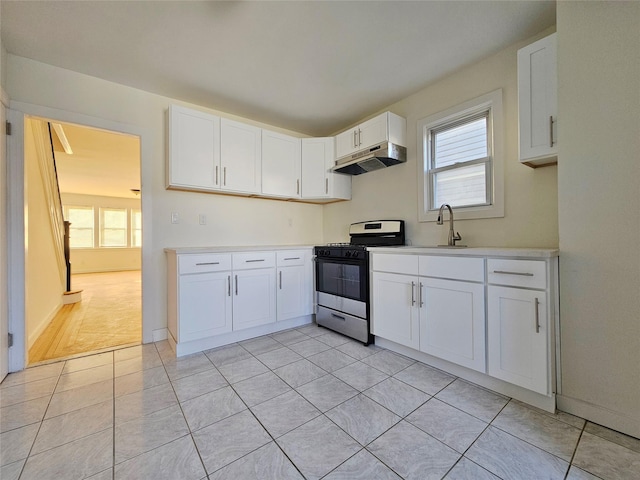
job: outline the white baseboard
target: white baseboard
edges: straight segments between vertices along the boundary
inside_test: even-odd
[[[153,342],[163,341],[168,339],[168,330],[167,328],[163,328],[161,329],[157,329],[152,331],[153,338]]]
[[[458,365],[452,363],[413,349],[379,337],[375,337],[375,344],[382,347],[422,362],[490,390],[515,399],[549,412],[555,412],[556,406],[556,394],[544,395],[501,380],[480,372]]]
[[[35,342],[50,324],[56,315],[63,305],[62,301],[53,308],[53,309],[47,316],[44,321],[42,321],[34,331],[30,332],[28,336],[28,340],[27,351],[32,347]]]
[[[313,323],[313,314],[287,320],[275,322],[255,327],[227,333],[188,342],[184,342],[177,344],[172,336],[168,337],[169,342],[177,357],[191,354],[245,340],[268,334]]]
[[[640,439],[640,418],[633,418],[619,412],[611,410],[605,407],[564,395],[557,395],[558,409],[563,411],[586,419],[592,422],[626,434]]]

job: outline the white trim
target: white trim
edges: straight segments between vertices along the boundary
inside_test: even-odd
[[[502,95],[502,88],[494,91],[417,121],[417,152],[418,210],[418,222],[436,222],[438,215],[438,211],[431,211],[425,212],[425,197],[428,193],[425,186],[425,130],[437,124],[445,123],[487,107],[491,107],[491,142],[493,146],[492,173],[493,177],[489,183],[493,189],[493,204],[489,206],[467,207],[455,208],[455,220],[504,217],[504,129]]]
[[[557,395],[558,410],[569,413],[634,437],[640,438],[640,420],[602,406],[564,395]]]
[[[168,336],[168,329],[166,328],[163,328],[159,329],[153,330],[153,342],[157,342],[165,340],[167,340]]]
[[[60,301],[50,312],[47,316],[45,321],[42,322],[37,329],[32,332],[28,337],[27,346],[27,351],[30,349],[38,338],[50,324],[63,306],[62,297],[61,297]]]
[[[152,220],[152,194],[145,194],[145,186],[152,186],[154,158],[151,133],[146,128],[68,111],[21,102],[11,101],[7,115],[13,129],[12,136],[8,137],[7,160],[8,166],[7,179],[9,238],[9,282],[10,287],[9,310],[9,329],[14,335],[14,347],[9,349],[9,368],[11,372],[21,370],[26,366],[25,309],[24,218],[24,115],[39,117],[137,136],[140,138],[141,202],[143,236],[142,245],[142,343],[153,342],[152,319],[154,313],[152,299],[156,293],[152,291],[153,279],[153,271],[144,265],[153,265],[152,252],[153,225]]]

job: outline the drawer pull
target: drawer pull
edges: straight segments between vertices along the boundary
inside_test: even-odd
[[[219,262],[202,262],[200,263],[196,263],[196,266],[215,265],[219,265],[221,263]]]
[[[533,273],[521,272],[504,271],[498,270],[494,270],[493,273],[496,274],[512,275],[521,276],[533,277],[534,275]]]
[[[284,261],[299,260],[300,260],[300,257],[287,257],[289,258],[284,258]]]
[[[264,259],[253,259],[251,260],[247,260],[244,262],[249,263],[262,262],[266,260]]]
[[[535,307],[535,325],[536,333],[540,333],[539,313],[539,300],[536,296],[534,305]]]
[[[346,318],[342,316],[338,315],[334,313],[332,313],[331,316],[338,319],[345,321],[346,321]]]

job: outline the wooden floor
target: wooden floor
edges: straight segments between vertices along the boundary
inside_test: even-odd
[[[59,359],[141,342],[141,271],[136,271],[80,274],[72,275],[72,290],[82,290],[82,301],[72,305],[64,305],[50,324],[29,350],[29,365],[53,359]]]

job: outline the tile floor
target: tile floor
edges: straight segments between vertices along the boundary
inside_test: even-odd
[[[194,479],[415,479],[640,479],[640,441],[561,412],[553,416],[376,346],[367,347],[313,324],[175,360],[167,342],[134,347],[37,367],[9,375],[0,386],[0,479],[53,479]]]

